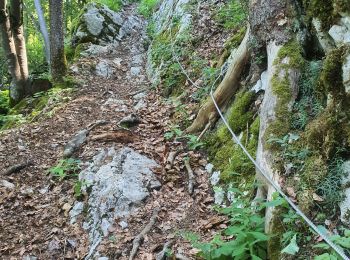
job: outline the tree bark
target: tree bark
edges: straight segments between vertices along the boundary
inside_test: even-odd
[[[38,17],[40,31],[42,35],[44,40],[45,50],[45,55],[47,63],[50,64],[50,43],[49,36],[45,19],[40,0],[34,0],[34,3],[35,7]]]
[[[52,78],[54,82],[62,82],[65,75],[66,75],[67,69],[66,59],[64,51],[64,37],[63,22],[64,24],[63,15],[63,0],[49,0],[50,20],[50,57],[51,55],[50,61],[51,61],[50,65]]]
[[[22,0],[11,0],[10,5],[11,28],[13,33],[13,38],[15,43],[16,53],[21,73],[22,79],[23,81],[27,83],[29,76],[27,56],[26,46],[25,42],[23,24],[23,5]]]
[[[9,14],[7,8],[7,0],[0,0],[0,31],[1,31],[3,47],[7,60],[8,69],[10,73],[12,78],[12,82],[10,88],[10,105],[14,105],[18,103],[22,99],[23,99],[25,95],[25,91],[26,81],[21,71],[20,64],[18,57],[14,39],[13,38],[13,33],[11,28],[11,24]],[[22,61],[22,65],[27,63],[26,61]],[[19,49],[26,47],[22,45]],[[25,68],[22,71],[25,72]]]
[[[214,94],[215,100],[220,108],[224,107],[227,103],[235,94],[239,87],[239,80],[246,64],[249,58],[248,39],[249,39],[250,31],[249,26],[244,38],[239,47],[235,51],[232,62],[223,80],[217,88]],[[201,108],[195,120],[192,124],[186,131],[189,133],[193,133],[201,131],[208,123],[212,124],[216,121],[218,117],[218,113],[212,100],[210,96],[206,102]]]

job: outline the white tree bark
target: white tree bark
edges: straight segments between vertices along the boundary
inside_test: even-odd
[[[45,54],[46,60],[49,65],[50,63],[50,44],[49,35],[45,19],[41,4],[40,0],[34,0],[34,3],[35,7],[38,17],[40,31],[42,35],[44,40]]]

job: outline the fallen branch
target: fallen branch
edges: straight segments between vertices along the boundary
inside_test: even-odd
[[[167,253],[169,249],[170,248],[171,248],[175,241],[173,240],[169,240],[171,241],[167,241],[164,245],[162,251],[160,251],[160,252],[156,254],[156,260],[162,260],[166,259]]]
[[[32,165],[32,162],[31,161],[27,161],[27,162],[22,163],[11,166],[4,171],[3,174],[4,175],[8,175],[18,172],[23,169],[30,165]]]
[[[211,126],[211,122],[208,122],[204,129],[200,134],[197,139],[197,142],[200,141],[200,140],[206,132],[210,127]]]
[[[171,169],[174,163],[174,161],[178,154],[179,154],[181,150],[179,148],[178,150],[170,152],[166,160],[166,162],[167,164],[165,168],[167,169]]]
[[[194,188],[195,177],[192,169],[190,165],[190,160],[188,158],[184,158],[184,162],[186,169],[188,173],[188,191],[190,195],[192,195]]]
[[[134,142],[137,138],[131,131],[124,129],[120,129],[112,132],[107,132],[102,134],[96,135],[91,137],[90,140],[95,141],[115,142],[126,143],[130,143]]]
[[[151,229],[154,225],[158,216],[158,214],[160,210],[160,208],[156,207],[158,208],[155,208],[149,222],[141,232],[139,235],[137,235],[133,241],[133,245],[129,258],[129,260],[133,260],[135,257],[139,248],[143,241],[144,237]]]

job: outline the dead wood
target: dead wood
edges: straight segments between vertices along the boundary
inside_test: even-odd
[[[162,260],[166,259],[167,253],[167,252],[173,245],[175,241],[173,240],[169,240],[171,241],[167,241],[164,245],[163,248],[160,252],[156,254],[156,260]]]
[[[158,214],[160,210],[160,208],[156,207],[153,212],[149,222],[141,232],[141,233],[137,235],[133,241],[133,245],[129,258],[129,260],[133,260],[135,257],[139,248],[143,241],[145,235],[150,232],[151,229],[154,225],[158,216]]]
[[[3,174],[4,175],[8,175],[19,172],[20,171],[28,166],[32,165],[33,163],[31,161],[27,161],[27,162],[22,163],[11,166],[4,171]]]
[[[250,53],[249,51],[248,40],[250,35],[250,31],[249,26],[243,40],[238,48],[233,54],[233,60],[224,78],[213,94],[216,102],[220,108],[224,107],[232,98],[235,94],[239,87],[239,80],[249,58]],[[200,131],[209,123],[211,125],[215,123],[218,117],[218,113],[217,112],[213,101],[210,96],[199,111],[197,116],[195,120],[192,124],[185,132],[191,133],[195,133]]]
[[[131,143],[137,140],[137,136],[134,135],[131,131],[124,129],[119,129],[117,130],[112,132],[108,132],[96,135],[91,137],[90,140],[95,141],[112,142],[127,143]]]
[[[190,165],[190,160],[186,158],[185,157],[184,162],[185,166],[188,173],[188,191],[190,195],[192,195],[194,188],[195,177],[192,169]]]
[[[172,168],[174,163],[175,159],[180,152],[181,151],[179,148],[178,150],[170,152],[169,153],[168,158],[167,156],[166,163],[167,163],[165,167],[168,170]]]

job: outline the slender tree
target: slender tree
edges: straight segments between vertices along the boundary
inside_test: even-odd
[[[26,48],[23,33],[23,16],[22,1],[18,0],[11,0],[11,11],[8,10],[6,0],[0,0],[0,29],[2,37],[2,43],[5,54],[6,55],[8,68],[12,78],[10,89],[10,102],[12,106],[25,97],[27,91],[28,81],[28,69]]]
[[[35,7],[38,17],[40,31],[42,35],[44,40],[45,54],[46,60],[49,65],[50,63],[50,43],[49,36],[45,19],[43,11],[40,0],[34,0],[34,3]]]
[[[64,35],[63,4],[63,0],[49,0],[50,22],[50,65],[52,78],[54,82],[62,82],[63,78],[66,74],[67,70],[67,66],[65,54],[64,49]]]

